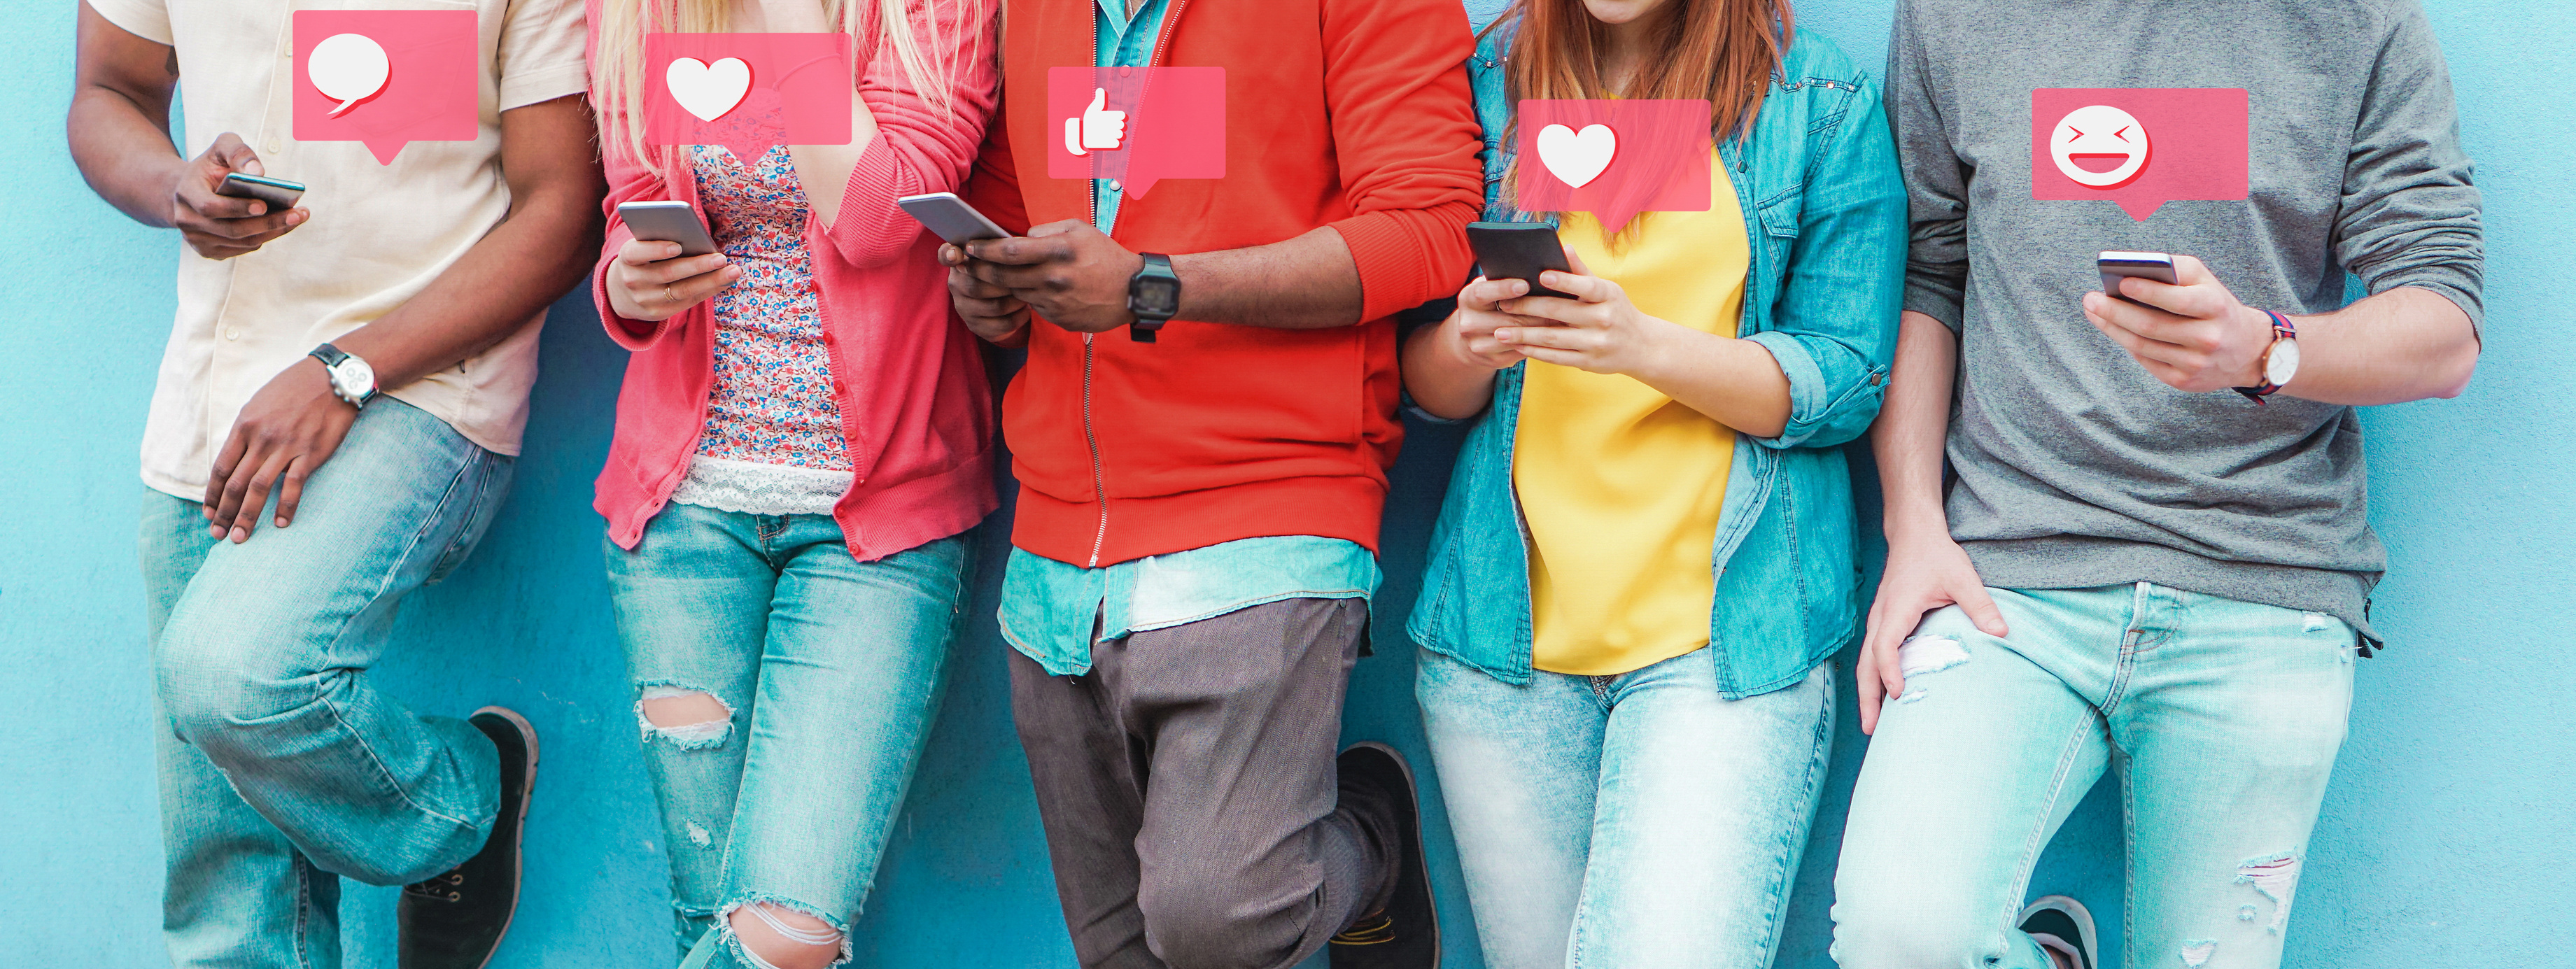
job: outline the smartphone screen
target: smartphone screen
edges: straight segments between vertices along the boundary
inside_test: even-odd
[[[1480,222],[1468,224],[1467,235],[1484,277],[1490,280],[1521,279],[1530,285],[1530,295],[1576,298],[1569,294],[1540,285],[1539,276],[1545,270],[1571,272],[1554,226],[1541,222]]]
[[[638,240],[676,242],[682,246],[681,257],[703,255],[717,251],[717,245],[688,203],[676,201],[624,202],[618,206],[618,215]]]
[[[941,192],[897,198],[897,205],[945,241],[958,246],[976,240],[1006,238],[1012,235],[953,193]]]

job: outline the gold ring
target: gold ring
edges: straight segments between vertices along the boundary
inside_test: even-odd
[[[667,302],[676,302],[676,298],[670,285],[665,284],[664,300]]]

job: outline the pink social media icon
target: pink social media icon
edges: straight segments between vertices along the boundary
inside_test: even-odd
[[[1530,100],[1520,100],[1517,110],[1517,207],[1526,212],[1589,212],[1614,234],[1642,211],[1708,211],[1712,206],[1712,106],[1706,99],[1580,100]]]
[[[1056,67],[1047,71],[1048,177],[1116,179],[1123,194],[1142,197],[1164,178],[1224,178],[1226,170],[1226,88],[1224,67]]]
[[[643,110],[648,145],[723,145],[745,164],[755,163],[772,145],[846,145],[852,140],[850,35],[835,33],[651,33],[646,36]]]
[[[480,60],[476,14],[470,10],[303,10],[292,13],[293,62],[292,129],[296,141],[360,141],[380,163],[390,165],[407,143],[414,141],[471,141],[479,136],[478,67]]]
[[[2033,200],[2108,200],[2139,222],[2148,219],[2164,202],[2176,200],[2240,200],[2248,197],[2248,92],[2243,89],[2201,88],[2150,88],[2146,89],[2033,89],[2031,97],[2031,184]]]

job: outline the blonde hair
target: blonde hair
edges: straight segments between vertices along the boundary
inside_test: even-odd
[[[602,152],[620,154],[660,169],[660,158],[647,142],[642,103],[647,84],[643,48],[647,32],[714,33],[730,32],[729,0],[603,0],[591,70],[591,95],[600,121]],[[909,83],[936,110],[949,115],[956,109],[950,85],[956,66],[929,6],[934,3],[973,3],[977,0],[819,0],[827,18],[861,45],[852,68],[854,77],[863,75],[873,51],[867,45],[892,49]],[[911,8],[917,6],[928,28],[927,46],[917,34]],[[979,23],[965,25],[980,40]]]

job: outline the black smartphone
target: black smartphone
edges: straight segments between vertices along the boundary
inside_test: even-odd
[[[897,198],[895,204],[945,241],[960,246],[974,240],[1008,238],[1011,234],[950,191]]]
[[[293,208],[307,188],[302,183],[237,172],[228,172],[214,189],[215,194],[230,197],[255,199],[266,202],[274,209]]]
[[[1555,227],[1545,222],[1501,222],[1479,221],[1468,224],[1466,231],[1482,275],[1489,280],[1520,279],[1529,283],[1531,295],[1574,299],[1573,295],[1539,285],[1540,273],[1547,270],[1571,272]]]
[[[682,248],[679,257],[697,256],[716,252],[718,247],[697,215],[685,201],[642,201],[621,203],[616,211],[638,240],[677,242]]]
[[[2145,305],[2120,293],[2120,279],[2130,277],[2142,278],[2171,285],[2179,285],[2172,257],[2164,253],[2115,251],[2101,251],[2097,261],[2104,294],[2135,304]]]

